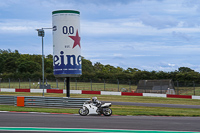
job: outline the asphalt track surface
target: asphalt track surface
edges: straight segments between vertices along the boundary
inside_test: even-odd
[[[102,116],[81,116],[77,114],[59,114],[39,113],[7,112],[0,112],[0,128],[3,127],[35,127],[44,128],[42,127],[49,128],[70,128],[103,129],[110,129],[143,130],[151,130],[174,131],[188,131],[199,132],[200,130],[200,117],[171,117],[149,116],[112,116],[108,117]],[[0,131],[1,133],[5,132],[6,133],[16,133],[20,132],[25,133],[31,132],[29,131]],[[40,131],[37,131],[37,133],[40,133]],[[41,131],[41,133],[43,132],[45,131]],[[34,132],[36,131],[31,131]]]
[[[163,107],[178,108],[193,108],[200,109],[200,105],[186,105],[172,104],[164,104],[150,103],[142,103],[128,102],[120,102],[106,101],[101,101],[104,103],[112,103],[112,105],[126,105],[135,106],[139,106],[154,107]]]

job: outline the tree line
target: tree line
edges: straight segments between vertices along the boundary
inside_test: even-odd
[[[191,82],[193,81],[198,82],[200,78],[200,73],[195,71],[190,68],[186,67],[181,67],[174,71],[169,72],[161,71],[150,71],[142,70],[135,68],[131,68],[124,69],[121,67],[115,67],[111,65],[107,64],[108,65],[104,65],[99,62],[94,63],[94,64],[89,60],[82,57],[82,76],[78,78],[78,80],[87,81],[93,80],[94,81],[112,80],[129,81],[129,80],[134,81],[144,80],[163,79],[171,79],[174,81],[187,82]],[[20,54],[18,50],[13,51],[9,50],[11,49],[5,50],[0,49],[0,78],[4,79],[8,79],[9,78],[14,80],[18,79],[23,80],[33,79],[35,80],[42,79],[42,55],[38,55],[34,54],[33,55],[27,54]],[[55,80],[55,77],[53,73],[53,56],[50,54],[44,58],[44,62],[45,78],[49,79],[50,80]]]

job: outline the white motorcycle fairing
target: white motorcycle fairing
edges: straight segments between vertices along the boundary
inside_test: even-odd
[[[101,105],[102,109],[104,107],[110,107],[111,105],[111,103],[105,103]]]
[[[97,111],[97,107],[93,104],[92,103],[90,104],[86,104],[82,107],[85,108],[87,108],[89,111],[89,115],[92,114],[99,114],[95,111]]]
[[[107,103],[101,104],[100,102],[97,108],[97,105],[89,101],[87,101],[82,105],[84,106],[79,109],[79,114],[83,116],[90,115],[99,115],[103,114],[105,116],[109,116],[112,114],[112,110],[108,107],[111,107],[111,103]]]

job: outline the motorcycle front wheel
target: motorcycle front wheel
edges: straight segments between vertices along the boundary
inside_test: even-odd
[[[83,109],[84,108],[80,108],[79,111],[78,111],[81,116],[85,116],[88,115],[89,111],[87,108]]]
[[[104,116],[108,116],[112,115],[112,110],[109,108],[104,108],[103,110],[103,114]]]

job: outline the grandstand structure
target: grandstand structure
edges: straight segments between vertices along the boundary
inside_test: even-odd
[[[172,80],[173,79],[164,79],[160,80],[140,80],[137,86],[137,88],[136,92],[139,93],[162,93],[173,94],[175,93],[174,88],[175,90],[174,84]]]

